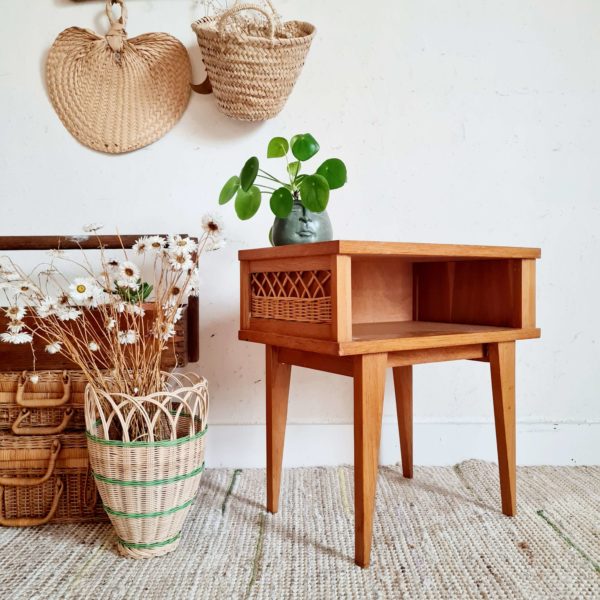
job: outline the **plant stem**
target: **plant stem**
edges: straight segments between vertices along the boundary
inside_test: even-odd
[[[261,178],[269,179],[282,185],[287,185],[267,172],[262,170],[263,169],[259,169],[259,173],[262,173],[263,175],[258,174],[258,177],[263,177]]]

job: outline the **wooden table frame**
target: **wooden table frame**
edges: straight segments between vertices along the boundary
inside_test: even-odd
[[[476,360],[490,365],[503,514],[511,516],[516,513],[515,375],[515,340],[540,337],[540,330],[535,327],[535,259],[540,257],[540,249],[499,247],[335,241],[308,245],[241,251],[241,339],[266,344],[267,509],[274,514],[278,509],[291,368],[298,366],[354,378],[355,560],[360,567],[369,566],[386,369],[393,368],[403,475],[413,477],[413,406],[412,365],[453,360]],[[321,308],[319,314],[313,309],[317,302]]]

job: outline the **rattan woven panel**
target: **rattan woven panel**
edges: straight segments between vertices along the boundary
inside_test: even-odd
[[[31,380],[33,373],[22,372],[0,373],[0,430],[13,429],[13,433],[27,433],[32,427],[37,429],[30,434],[39,434],[58,433],[63,430],[85,430],[85,424],[83,408],[85,388],[87,384],[87,380],[83,373],[76,371],[39,371],[34,374],[37,379],[35,385]]]
[[[90,467],[85,433],[75,433],[53,436],[17,436],[3,432],[0,436],[0,526],[26,526],[43,524],[47,522],[76,522],[105,520],[106,516],[99,501],[96,487]]]
[[[256,272],[251,274],[251,318],[258,318],[313,323],[331,323],[331,270],[311,270],[306,271]]]
[[[75,523],[104,521],[109,520],[100,501],[91,471],[84,472],[65,469],[58,469],[55,475],[44,483],[33,487],[4,487],[1,510],[4,518],[9,520],[22,519],[38,519],[43,518],[50,512],[56,489],[57,477],[61,481],[64,487],[51,523]],[[11,471],[2,471],[8,474]]]

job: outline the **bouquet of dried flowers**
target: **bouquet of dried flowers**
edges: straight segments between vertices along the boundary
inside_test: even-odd
[[[85,373],[91,386],[101,392],[143,396],[164,389],[164,376],[161,371],[161,355],[174,338],[176,324],[182,315],[182,307],[189,296],[199,294],[199,260],[204,250],[217,250],[223,245],[222,224],[218,218],[207,214],[202,220],[203,232],[199,238],[176,235],[143,237],[137,240],[130,250],[123,247],[119,257],[108,256],[97,233],[101,226],[91,225],[83,229],[97,237],[100,250],[100,268],[95,270],[84,250],[82,261],[73,260],[60,248],[52,251],[50,260],[38,266],[28,274],[8,257],[0,257],[0,291],[5,298],[3,303],[8,320],[7,331],[0,333],[1,342],[16,344],[31,344],[36,337],[44,341],[46,352],[63,354]],[[81,272],[81,276],[70,279],[61,268],[61,263],[72,270],[74,264]],[[35,373],[31,378],[35,384]]]

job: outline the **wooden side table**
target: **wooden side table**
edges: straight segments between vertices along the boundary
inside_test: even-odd
[[[490,363],[503,514],[511,516],[516,512],[515,405],[515,340],[540,337],[540,331],[535,325],[535,260],[541,256],[540,249],[503,247],[343,241],[241,251],[241,306],[239,339],[266,344],[267,496],[267,509],[274,514],[278,506],[291,369],[293,365],[354,377],[355,561],[362,568],[369,565],[386,367],[393,367],[403,475],[412,478],[412,364],[465,359]]]

